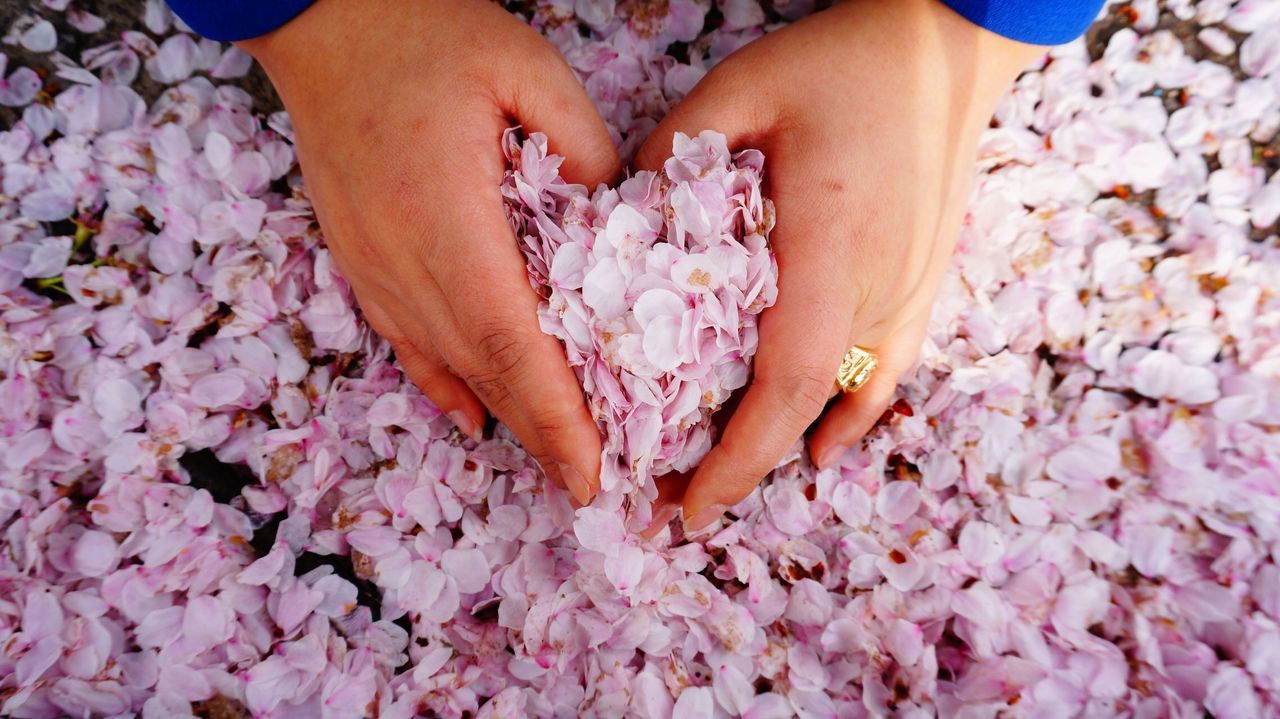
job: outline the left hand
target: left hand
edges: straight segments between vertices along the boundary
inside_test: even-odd
[[[499,188],[505,164],[498,138],[513,123],[548,134],[554,149],[571,143],[576,151],[562,165],[565,178],[590,185],[611,180],[621,163],[604,123],[561,53],[548,41],[498,5],[482,0],[435,0],[407,3],[396,0],[320,0],[280,29],[239,44],[254,55],[270,75],[294,122],[299,160],[328,246],[355,294],[367,321],[393,345],[400,366],[464,433],[479,438],[487,408],[511,429],[552,479],[568,489],[579,503],[589,503],[599,486],[600,437],[561,344],[540,329],[537,317],[538,296],[529,285],[525,260],[506,220]]]
[[[715,447],[697,470],[682,498],[686,529],[701,529],[748,495],[820,414],[834,391],[837,367],[852,343],[877,353],[880,367],[857,393],[844,396],[829,410],[812,437],[810,453],[818,467],[830,466],[872,427],[894,393],[898,377],[915,363],[940,278],[946,269],[968,196],[977,140],[1003,90],[1043,49],[1011,41],[975,26],[936,0],[850,0],[748,44],[715,67],[652,133],[635,158],[639,169],[658,169],[669,154],[675,131],[693,135],[707,128],[727,134],[731,149],[757,148],[766,152],[766,191],[776,204],[778,223],[772,239],[780,270],[778,302],[762,316],[753,380]]]

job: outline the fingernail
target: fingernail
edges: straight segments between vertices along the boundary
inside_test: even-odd
[[[699,530],[712,523],[724,514],[728,509],[727,505],[713,504],[699,511],[690,517],[686,517],[684,521],[684,528],[686,532],[694,532]]]
[[[447,415],[464,435],[474,440],[480,440],[480,435],[479,428],[476,424],[466,413],[461,410],[454,410],[446,413]]]
[[[848,449],[848,446],[841,444],[834,444],[822,452],[818,458],[816,466],[820,469],[826,469],[834,465]]]
[[[590,486],[584,477],[573,466],[563,463],[557,463],[557,468],[566,487],[578,502],[584,506],[589,504],[592,499]]]

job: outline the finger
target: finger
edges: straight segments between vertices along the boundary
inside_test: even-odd
[[[690,478],[686,473],[674,472],[655,479],[659,494],[652,504],[652,517],[648,527],[638,534],[643,539],[651,539],[661,532],[676,515],[680,508],[683,495]]]
[[[682,502],[687,530],[700,529],[749,494],[761,478],[772,469],[824,408],[842,356],[855,304],[856,290],[840,268],[846,266],[839,248],[845,242],[823,241],[815,232],[798,245],[777,242],[780,278],[777,304],[764,312],[760,327],[760,343],[751,384],[729,422],[718,445],[714,447],[698,469]],[[823,212],[813,218],[823,222]]]
[[[464,435],[474,440],[482,439],[485,413],[483,404],[463,381],[450,372],[432,346],[421,349],[413,343],[392,343],[396,351],[396,356],[404,371],[419,388],[431,387],[423,390],[446,414]],[[436,401],[438,395],[442,400]]]
[[[859,441],[877,422],[894,396],[900,376],[914,364],[922,342],[925,322],[915,322],[874,349],[878,360],[878,365],[866,383],[855,392],[843,394],[825,414],[810,440],[810,455],[815,465],[822,469],[834,466],[849,448]]]
[[[569,182],[582,184],[593,190],[598,183],[612,183],[621,172],[622,162],[613,139],[597,109],[570,68],[557,50],[549,48],[550,55],[546,63],[529,63],[530,76],[515,86],[512,107],[506,108],[528,132],[543,131],[548,137],[550,151],[565,158],[559,173]]]
[[[386,311],[378,303],[361,301],[361,308],[366,320],[380,335],[391,343],[402,370],[427,397],[448,416],[463,433],[474,440],[481,437],[485,414],[483,405],[479,399],[463,381],[449,371],[443,360],[429,343],[424,342],[425,347],[420,347],[409,339]]]
[[[456,336],[440,347],[445,358],[495,415],[511,429],[552,478],[567,488],[581,504],[589,503],[599,488],[601,436],[588,410],[581,386],[558,340],[540,330],[537,296],[528,283],[525,260],[501,212],[496,181],[490,189],[474,193],[471,205],[459,205],[451,226],[467,228],[467,236],[451,241],[453,256],[432,265],[442,287],[468,288],[464,303],[448,295]]]
[[[772,126],[775,118],[763,109],[770,104],[757,101],[758,97],[754,92],[738,92],[728,85],[731,81],[722,79],[722,75],[714,71],[702,79],[685,98],[677,104],[649,135],[636,153],[633,163],[636,169],[658,171],[672,152],[674,135],[679,132],[692,137],[704,130],[713,130],[725,135],[730,149],[739,150],[751,147],[767,149],[759,146],[767,129]]]
[[[583,504],[588,504],[599,489],[600,437],[587,409],[581,388],[557,340],[543,333],[537,326],[536,303],[516,300],[513,292],[505,293],[507,306],[496,304],[504,299],[477,301],[476,307],[486,307],[486,314],[464,324],[473,350],[463,366],[465,378],[499,419],[508,425],[533,453],[548,474],[559,481]]]

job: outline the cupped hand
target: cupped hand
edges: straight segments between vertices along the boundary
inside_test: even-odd
[[[715,447],[699,467],[681,499],[687,528],[700,529],[747,496],[823,411],[834,391],[837,368],[852,343],[876,352],[880,366],[858,393],[844,395],[828,410],[812,436],[809,450],[818,467],[830,466],[871,428],[893,395],[898,377],[915,363],[937,287],[950,257],[969,191],[977,140],[1004,88],[1042,49],[1009,41],[972,25],[936,0],[850,0],[748,44],[717,65],[653,132],[636,156],[640,169],[657,169],[669,153],[674,132],[724,131],[734,149],[754,147],[766,152],[766,190],[776,204],[777,224],[772,240],[780,271],[778,301],[762,316],[753,380]]]
[[[576,78],[555,47],[500,7],[484,0],[436,0],[406,3],[389,0],[321,0],[278,31],[241,44],[266,68],[294,123],[299,159],[328,245],[370,324],[392,343],[403,369],[464,432],[475,437],[483,428],[485,406],[510,427],[553,479],[565,484],[579,502],[588,502],[598,486],[601,443],[578,383],[557,342],[538,329],[537,298],[527,280],[525,263],[505,218],[499,189],[504,169],[499,135],[513,123],[548,134],[553,150],[567,156],[561,174],[591,187],[618,174],[620,161],[608,131]]]

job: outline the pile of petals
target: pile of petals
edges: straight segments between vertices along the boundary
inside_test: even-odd
[[[515,129],[505,132],[502,145],[509,164],[502,188],[512,227],[527,257],[530,280],[545,298],[538,311],[543,330],[560,339],[587,395],[589,407],[604,437],[601,478],[604,505],[618,506],[613,494],[639,493],[648,501],[658,496],[654,477],[692,470],[712,446],[711,416],[735,390],[746,384],[757,343],[757,318],[776,298],[777,267],[766,242],[774,217],[772,204],[760,194],[763,155],[754,149],[730,155],[723,135],[706,130],[695,139],[678,133],[662,172],[639,171],[613,190],[602,186],[589,196],[585,187],[567,183],[557,175],[561,157],[547,154],[546,136],[536,132],[522,143]],[[640,502],[639,527],[648,526],[648,502]]]
[[[0,715],[16,717],[717,717],[1270,717],[1280,712],[1280,182],[1280,4],[1261,0],[1139,0],[1112,10],[1085,40],[1050,52],[1011,87],[981,143],[976,191],[917,366],[905,376],[891,413],[833,469],[816,472],[797,449],[703,541],[688,542],[674,526],[646,541],[630,530],[624,505],[602,501],[576,511],[502,426],[478,442],[465,437],[406,379],[364,320],[325,248],[296,163],[286,114],[261,115],[238,81],[252,66],[240,50],[193,36],[156,0],[139,3],[137,27],[111,32],[78,2],[42,0],[2,31],[0,166]],[[809,2],[530,0],[513,7],[563,50],[626,151],[732,48],[813,8]],[[558,208],[553,160],[523,144],[520,174]],[[553,308],[555,251],[537,228],[528,250]],[[577,193],[560,218],[616,195]],[[730,322],[725,338],[749,334]]]

